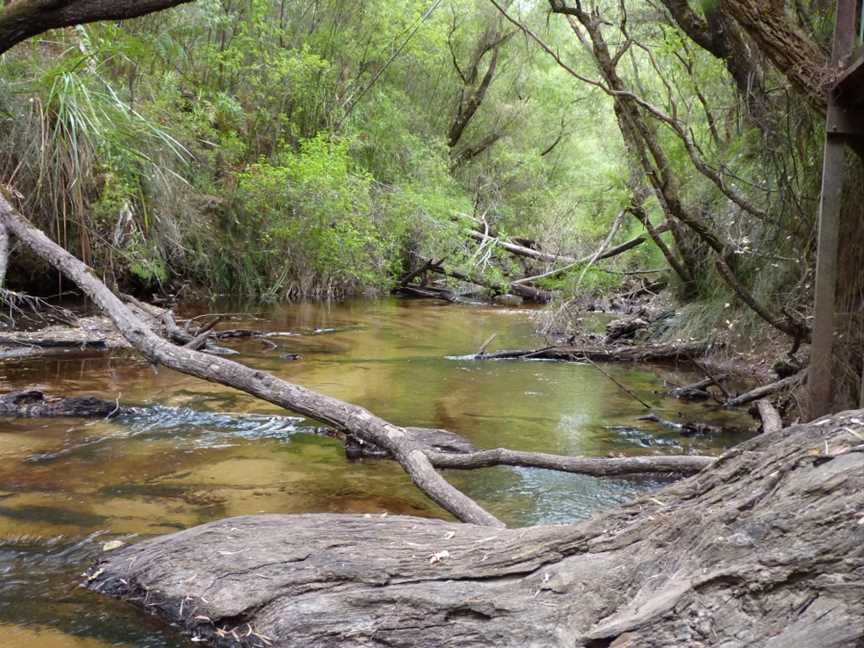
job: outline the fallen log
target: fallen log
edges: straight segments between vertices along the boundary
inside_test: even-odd
[[[861,539],[864,504],[864,454],[855,435],[864,432],[864,410],[759,436],[734,448],[697,475],[581,523],[506,530],[409,517],[342,515],[259,515],[226,519],[112,551],[87,572],[87,588],[128,602],[172,624],[196,640],[217,648],[369,647],[460,648],[622,648],[726,646],[853,648],[864,638],[864,543]]]
[[[778,411],[768,399],[763,398],[756,401],[755,403],[758,414],[762,422],[762,433],[772,433],[780,431],[783,427],[782,419]]]
[[[488,526],[503,526],[500,521],[448,482],[436,472],[423,450],[404,429],[374,415],[363,408],[327,396],[225,358],[178,346],[155,334],[143,319],[139,317],[98,279],[93,271],[20,216],[0,193],[0,223],[38,256],[50,264],[73,282],[109,316],[117,329],[131,345],[149,360],[180,372],[241,390],[264,400],[346,431],[391,453],[422,492],[460,520]]]
[[[468,230],[466,235],[482,243],[491,243],[515,255],[548,263],[564,262],[565,263],[577,263],[577,258],[566,255],[554,255],[516,244],[486,234],[475,230]]]
[[[598,362],[674,362],[691,360],[706,354],[709,345],[704,342],[678,344],[653,344],[638,346],[616,346],[612,347],[600,346],[550,346],[537,349],[519,350],[508,350],[491,353],[476,354],[454,357],[461,360],[503,360],[507,359],[577,361],[591,360]]]
[[[650,323],[641,317],[633,317],[631,318],[625,318],[614,320],[608,323],[606,327],[606,335],[605,342],[608,344],[623,339],[629,339],[634,337],[636,333],[647,328]]]
[[[397,294],[403,294],[411,296],[433,299],[438,299],[453,303],[458,303],[458,298],[452,292],[444,289],[439,289],[426,286],[424,287],[401,285],[393,289],[393,292]]]
[[[791,376],[769,384],[758,387],[729,400],[725,404],[726,407],[739,407],[743,405],[748,404],[785,389],[790,389],[801,385],[806,379],[807,371],[803,370]]]
[[[457,271],[447,270],[440,266],[432,266],[429,271],[465,282],[474,284],[495,292],[509,291],[513,294],[528,300],[540,303],[547,303],[552,300],[554,296],[552,292],[541,288],[516,282],[512,282],[501,286],[485,280],[479,277],[471,276]]]
[[[472,469],[504,465],[537,468],[590,475],[600,477],[654,473],[674,473],[690,475],[698,472],[713,463],[714,458],[701,456],[678,455],[672,456],[642,456],[611,458],[603,457],[569,457],[544,453],[524,452],[502,448],[457,454],[427,453],[435,468],[458,469]]]

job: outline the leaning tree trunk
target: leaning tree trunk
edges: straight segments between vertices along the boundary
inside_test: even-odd
[[[0,55],[21,41],[48,30],[80,24],[106,20],[119,20],[137,17],[189,2],[192,0],[18,0],[11,3],[4,1],[0,7]]]
[[[560,457],[535,453],[517,453],[504,449],[496,449],[491,452],[466,453],[464,463],[451,466],[448,455],[439,451],[422,429],[396,426],[362,408],[287,382],[272,375],[220,357],[203,353],[192,348],[203,337],[185,333],[179,337],[181,347],[155,334],[149,326],[103,284],[88,267],[27,222],[0,196],[0,226],[6,227],[38,256],[62,272],[110,316],[113,323],[130,344],[151,361],[190,375],[231,387],[325,423],[363,443],[370,444],[398,462],[424,494],[461,521],[500,528],[503,524],[474,501],[448,483],[434,468],[440,463],[443,467],[469,468],[503,464],[527,466],[600,475],[667,472],[693,473],[714,461],[707,457],[643,457],[627,459]],[[177,337],[179,330],[168,312],[160,311],[165,321],[172,322],[167,336]],[[133,306],[144,315],[150,307],[135,300]]]
[[[91,569],[89,588],[128,601],[174,624],[207,645],[229,648],[387,646],[438,647],[639,648],[677,647],[850,648],[862,646],[864,630],[864,410],[763,435],[731,450],[701,474],[581,524],[505,530],[414,518],[331,515],[277,515],[230,518],[121,549]]]

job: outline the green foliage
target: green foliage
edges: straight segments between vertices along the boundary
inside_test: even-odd
[[[479,246],[463,232],[481,217],[500,235],[531,238],[545,250],[588,257],[606,237],[614,219],[646,179],[633,171],[635,156],[624,148],[610,96],[573,78],[528,39],[513,37],[500,48],[495,78],[458,146],[471,147],[494,133],[496,142],[463,164],[456,164],[446,136],[458,102],[471,90],[461,78],[485,32],[512,29],[488,2],[444,0],[430,15],[428,1],[343,3],[339,0],[202,0],[133,21],[79,26],[21,46],[4,56],[0,70],[0,182],[10,183],[26,197],[22,207],[53,236],[118,283],[156,288],[186,279],[219,293],[240,293],[276,299],[383,291],[404,271],[429,258],[446,258],[448,267],[502,285],[507,277],[546,268],[526,268],[499,249]],[[641,1],[628,6],[630,34],[650,46],[651,56],[635,45],[618,61],[621,77],[650,102],[683,118],[705,160],[771,213],[770,221],[753,223],[695,168],[681,140],[660,122],[651,122],[688,209],[699,212],[741,249],[740,271],[766,303],[779,302],[783,286],[800,278],[788,263],[766,275],[756,250],[793,258],[809,236],[806,196],[815,192],[820,151],[810,120],[794,110],[788,111],[788,147],[765,147],[762,132],[749,127],[722,62],[695,46],[680,30],[656,19],[654,6]],[[549,19],[544,3],[516,3],[509,8],[583,76],[597,78],[596,64],[564,20]],[[627,275],[578,269],[545,283],[564,292],[613,292]],[[616,271],[663,267],[665,261],[655,245],[644,245],[601,266]],[[599,2],[609,44],[617,43],[620,4]],[[699,294],[710,302],[721,287],[708,262],[700,271]],[[627,216],[611,244],[640,235],[642,226]],[[655,198],[644,204],[654,223],[665,218]],[[699,12],[714,12],[716,2],[692,2]],[[487,52],[478,67],[481,77],[491,57]],[[817,30],[826,20],[822,15],[812,17]]]

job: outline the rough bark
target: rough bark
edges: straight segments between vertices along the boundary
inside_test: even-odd
[[[138,17],[190,2],[192,0],[17,0],[0,8],[0,54],[8,50],[16,44],[31,37],[51,29],[106,20],[117,20]]]
[[[705,6],[705,18],[698,15],[687,0],[661,0],[678,26],[698,45],[723,62],[735,82],[740,96],[744,98],[752,113],[759,121],[765,110],[765,92],[762,81],[762,73],[737,25],[729,16],[714,6]]]
[[[491,529],[416,518],[325,515],[277,515],[230,518],[113,551],[89,571],[88,588],[129,601],[209,645],[223,648],[387,646],[438,647],[635,648],[719,646],[854,648],[864,637],[864,443],[864,410],[759,436],[731,450],[702,473],[580,524],[536,527],[518,530]]]
[[[829,69],[828,55],[790,19],[785,10],[785,3],[754,0],[719,0],[720,11],[733,17],[752,39],[761,51],[772,63],[808,100],[812,106],[823,114],[827,108],[827,93],[833,74]]]

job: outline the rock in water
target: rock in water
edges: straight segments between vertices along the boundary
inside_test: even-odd
[[[90,570],[87,587],[136,604],[211,645],[225,648],[399,646],[411,647],[626,648],[672,647],[853,648],[864,643],[864,442],[864,410],[761,435],[730,450],[702,473],[580,524],[506,530],[416,518],[345,515],[278,515],[231,518],[112,551]]]

